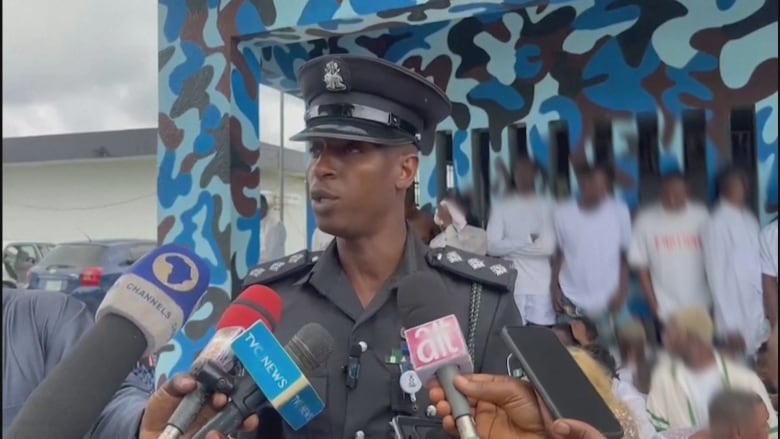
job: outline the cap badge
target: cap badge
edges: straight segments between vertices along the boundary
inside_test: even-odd
[[[335,61],[329,61],[325,66],[324,71],[324,75],[323,79],[327,90],[332,92],[337,91],[343,91],[347,88],[341,75],[340,68],[339,64]]]

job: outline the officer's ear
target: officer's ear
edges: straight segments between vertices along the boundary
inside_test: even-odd
[[[397,165],[399,170],[396,181],[396,188],[400,190],[404,190],[413,185],[416,177],[419,166],[419,159],[417,149],[414,145],[409,145],[398,148]]]

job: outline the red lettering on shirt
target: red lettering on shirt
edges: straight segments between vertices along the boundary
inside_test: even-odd
[[[701,251],[702,247],[699,235],[695,234],[685,234],[683,235],[656,235],[654,238],[654,244],[656,251],[660,252],[663,251],[669,252],[678,251]]]

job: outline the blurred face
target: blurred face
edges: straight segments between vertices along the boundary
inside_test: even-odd
[[[439,218],[442,222],[442,227],[445,228],[452,224],[452,218],[450,214],[449,210],[446,206],[440,205],[439,208],[438,214]]]
[[[686,206],[688,199],[688,188],[686,182],[680,179],[674,179],[668,181],[663,184],[661,196],[661,204],[668,210],[681,210]]]
[[[315,139],[310,144],[311,161],[307,174],[312,207],[319,229],[324,232],[345,238],[363,236],[371,233],[384,225],[388,219],[395,215],[402,220],[401,199],[405,190],[411,186],[419,163],[414,147],[385,147],[370,143],[333,139]]]
[[[518,190],[525,191],[531,191],[535,189],[535,185],[536,167],[531,161],[522,159],[516,162],[514,176],[517,187]]]
[[[579,183],[582,200],[587,203],[592,204],[598,203],[606,197],[609,193],[609,183],[606,174],[602,171],[595,171],[579,178]]]
[[[671,354],[680,357],[685,350],[686,344],[686,337],[684,333],[672,319],[666,327],[664,334],[664,345],[667,351]]]
[[[723,195],[724,198],[734,205],[738,206],[742,206],[746,205],[748,188],[747,181],[740,176],[732,176],[726,184],[726,186]]]

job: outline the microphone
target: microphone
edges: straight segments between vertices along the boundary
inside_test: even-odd
[[[174,245],[163,245],[153,250],[135,263],[110,288],[96,314],[96,323],[80,340],[71,352],[32,393],[7,434],[17,439],[52,437],[78,438],[84,436],[141,357],[150,355],[163,347],[183,325],[207,290],[209,283],[208,266],[190,250]]]
[[[467,399],[453,386],[453,380],[458,373],[468,374],[473,372],[473,365],[456,314],[458,310],[451,307],[452,301],[446,288],[437,276],[429,272],[416,272],[401,280],[398,287],[397,302],[405,332],[406,341],[409,348],[410,362],[423,383],[430,381],[435,376],[439,381],[451,406],[454,419],[461,439],[478,439]]]
[[[229,434],[236,431],[247,417],[254,413],[268,401],[294,430],[298,430],[324,410],[324,404],[305,376],[325,363],[333,351],[335,343],[332,337],[324,327],[316,323],[308,323],[299,330],[283,348],[270,332],[261,324],[254,325],[233,342],[234,353],[244,366],[248,375],[239,377],[229,405],[208,422],[194,437],[194,439],[205,439],[207,432],[214,431]]]
[[[361,363],[361,358],[364,350],[365,342],[353,344],[350,348],[347,365],[345,367],[346,378],[345,383],[348,389],[356,389],[360,377]]]
[[[282,313],[282,300],[272,289],[258,285],[252,285],[239,295],[237,299],[229,306],[216,325],[216,333],[209,343],[194,361],[190,372],[199,379],[196,390],[183,398],[169,419],[167,427],[160,436],[160,439],[178,439],[192,424],[210,394],[217,390],[227,393],[231,390],[229,384],[222,379],[234,369],[235,359],[230,344],[246,329],[258,321],[273,331],[278,323]],[[209,378],[212,385],[201,382],[204,378]]]

